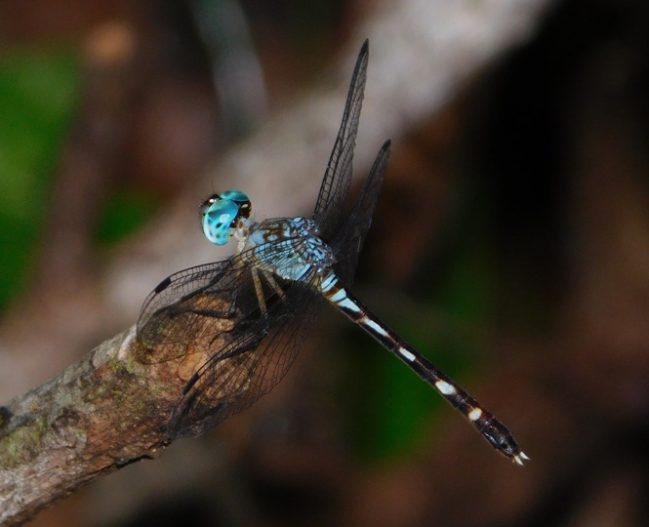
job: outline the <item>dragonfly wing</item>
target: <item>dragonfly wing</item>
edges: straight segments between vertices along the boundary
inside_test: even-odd
[[[332,246],[338,259],[335,269],[338,275],[346,286],[351,285],[361,249],[371,224],[374,211],[383,182],[385,169],[389,158],[391,144],[389,140],[384,143],[377,156],[349,217],[333,241]]]
[[[321,237],[326,240],[330,240],[337,229],[351,182],[353,154],[357,133],[364,92],[368,59],[368,41],[366,40],[361,48],[356,63],[349,89],[341,123],[329,160],[317,199],[313,216],[320,228]]]
[[[242,319],[232,333],[232,340],[206,360],[189,380],[170,420],[168,431],[170,438],[199,435],[228,417],[246,409],[271,390],[285,375],[297,355],[305,328],[309,326],[317,304],[313,291],[303,284],[291,282],[286,284],[283,298],[276,296],[268,308],[267,316],[249,316]],[[298,306],[300,310],[300,318],[293,317]]]
[[[313,311],[314,291],[307,284],[283,280],[275,276],[271,282],[261,274],[265,309],[260,306],[252,274],[260,258],[268,258],[280,266],[300,249],[301,240],[289,239],[257,246],[223,261],[195,267],[176,273],[161,282],[145,302],[138,324],[138,338],[143,352],[142,362],[160,362],[184,356],[187,364],[198,364],[198,369],[188,371],[188,381],[174,411],[168,427],[169,437],[198,434],[225,418],[249,406],[278,383],[294,360],[300,340],[298,334]],[[185,366],[180,363],[179,375]],[[294,317],[299,308],[300,317]]]
[[[164,362],[190,353],[192,348],[197,347],[197,336],[205,334],[208,326],[215,335],[225,330],[232,325],[235,312],[236,291],[241,281],[245,266],[239,265],[234,257],[221,261],[197,266],[177,272],[164,279],[151,293],[144,303],[137,325],[138,340],[143,348],[137,358],[145,363]]]

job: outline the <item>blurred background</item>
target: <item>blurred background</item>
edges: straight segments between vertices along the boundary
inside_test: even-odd
[[[323,1],[279,0],[109,1],[2,0],[0,10],[0,400],[5,401],[58,373],[106,338],[134,323],[144,296],[169,272],[226,256],[201,239],[196,207],[214,190],[237,187],[251,194],[257,215],[310,214],[340,116],[354,58],[365,36],[371,38],[368,82],[358,141],[356,176],[364,176],[383,139],[393,138],[393,156],[354,287],[359,296],[401,335],[462,384],[510,427],[532,461],[522,470],[492,451],[459,415],[371,339],[333,312],[324,313],[287,378],[256,406],[200,438],[175,442],[158,460],[137,463],[98,480],[40,514],[31,525],[116,527],[156,525],[237,526],[637,526],[649,524],[649,99],[649,4],[643,0]]]

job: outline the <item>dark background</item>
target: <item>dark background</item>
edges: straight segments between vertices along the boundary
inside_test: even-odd
[[[158,460],[140,463],[94,483],[38,516],[33,525],[135,526],[146,525],[603,526],[648,525],[649,304],[649,4],[640,0],[566,0],[552,3],[527,42],[506,50],[470,77],[437,112],[419,116],[397,138],[386,182],[356,280],[356,292],[405,338],[466,387],[508,424],[533,461],[521,470],[496,454],[435,394],[361,332],[333,314],[324,314],[288,379],[257,407],[228,421],[203,438],[177,442]],[[305,94],[376,7],[373,2],[141,2],[5,1],[0,4],[0,283],[2,366],[29,385],[38,382],[42,359],[29,362],[24,328],[43,341],[76,331],[57,318],[56,302],[97,294],[105,262],[128,255],[128,244],[171,206],[175,195],[197,183],[200,174],[271,115]],[[224,106],[215,56],[238,45],[262,67],[264,85]],[[120,328],[109,319],[77,345],[81,354]],[[209,8],[223,3],[240,7],[239,24],[222,25],[223,17]],[[89,324],[94,312],[84,310],[73,325]],[[49,356],[55,372],[70,361]]]

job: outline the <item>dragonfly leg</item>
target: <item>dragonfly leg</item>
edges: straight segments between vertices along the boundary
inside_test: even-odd
[[[263,290],[263,288],[259,274],[259,270],[255,267],[252,267],[251,270],[255,291],[261,313],[265,318],[267,315],[267,307]]]
[[[226,310],[216,309],[178,309],[177,313],[172,312],[167,314],[167,316],[171,317],[184,314],[189,313],[197,315],[204,317],[227,319],[233,318],[236,314],[236,306],[232,301]]]
[[[270,273],[262,270],[261,272],[270,285],[280,298],[283,300],[285,299],[285,293]]]

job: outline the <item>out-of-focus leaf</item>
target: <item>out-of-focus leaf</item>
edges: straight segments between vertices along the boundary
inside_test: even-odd
[[[157,206],[157,201],[153,196],[127,189],[112,197],[106,204],[97,234],[100,243],[106,245],[113,244],[134,231],[151,217]]]
[[[57,161],[59,148],[74,112],[79,83],[79,70],[74,56],[67,52],[55,52],[15,50],[0,56],[0,245],[3,255],[0,259],[0,306],[4,305],[20,288],[25,278],[25,271],[40,235],[50,174]]]

